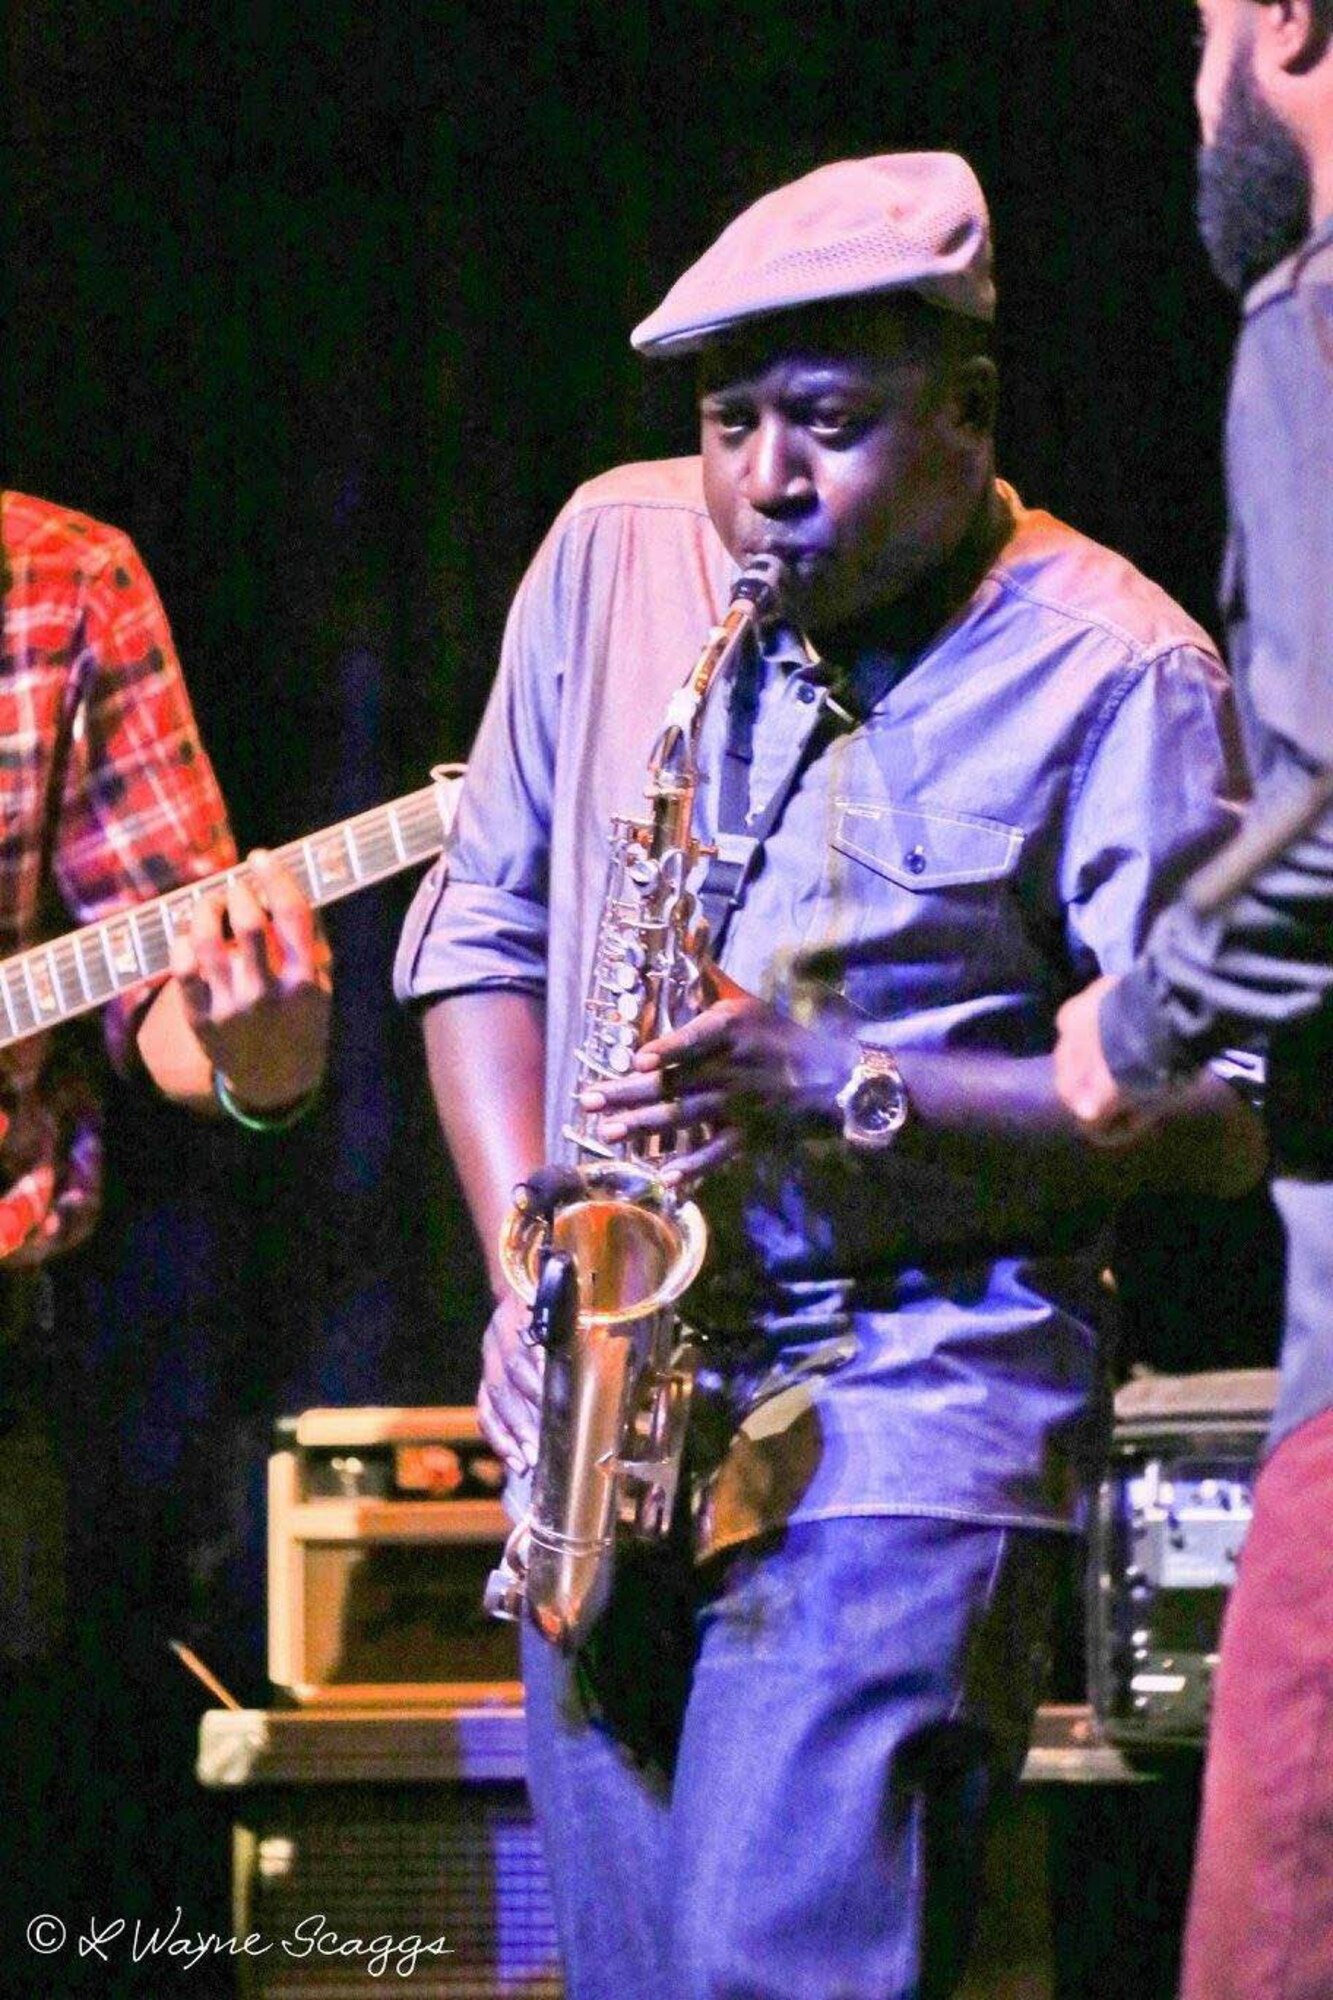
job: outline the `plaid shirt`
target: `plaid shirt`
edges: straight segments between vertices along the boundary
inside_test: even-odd
[[[3,656],[0,660],[0,957],[230,865],[235,853],[217,783],[199,739],[163,608],[143,563],[126,535],[38,498],[4,492],[0,499],[4,565]],[[93,1064],[77,1037],[42,1034],[0,1051],[0,1103],[8,1120],[0,1153],[0,1254],[28,1263],[73,1246],[95,1222],[101,1183],[100,1109]],[[102,1015],[112,1059],[126,1060],[146,996],[142,991],[112,1002]],[[39,1235],[52,1214],[55,1228]]]

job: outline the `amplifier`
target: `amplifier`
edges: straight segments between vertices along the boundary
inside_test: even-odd
[[[1206,1735],[1223,1613],[1250,1519],[1254,1479],[1276,1392],[1277,1373],[1263,1369],[1188,1376],[1143,1375],[1118,1392],[1110,1464],[1095,1508],[1089,1567],[1089,1680],[1093,1709],[1109,1742],[1148,1748],[1202,1744]]]
[[[484,1585],[510,1529],[500,1498],[504,1468],[483,1441],[471,1408],[313,1409],[279,1422],[268,1468],[268,1669],[274,1685],[299,1704],[429,1704],[518,1691],[517,1628],[487,1617],[481,1608]]]
[[[539,1843],[525,1796],[522,1707],[496,1694],[484,1705],[209,1712],[202,1720],[197,1771],[204,1786],[232,1796],[234,1936],[256,1941],[235,1963],[237,2000],[355,2000],[355,1996],[405,1991],[421,2000],[556,2000],[562,1993],[554,1920]]]

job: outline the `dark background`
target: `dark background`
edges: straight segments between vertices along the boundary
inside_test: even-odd
[[[825,159],[904,146],[954,146],[974,162],[993,205],[1001,290],[1002,466],[1024,495],[1132,555],[1208,623],[1221,526],[1217,439],[1232,317],[1193,240],[1192,6],[1115,0],[825,0],[657,0],[174,0],[25,0],[9,10],[2,478],[125,526],[156,576],[241,842],[274,844],[423,783],[431,761],[465,755],[488,684],[507,599],[548,520],[574,481],[618,459],[690,448],[689,375],[632,358],[627,331],[745,200]],[[200,1126],[123,1091],[113,1101],[112,1192],[98,1243],[67,1271],[51,1371],[74,1465],[80,1615],[71,1657],[81,1675],[77,1840],[119,1857],[103,1902],[224,1922],[222,1844],[188,1777],[200,1695],[164,1650],[168,1633],[190,1640],[245,1701],[263,1700],[262,1473],[272,1418],[317,1402],[470,1401],[483,1307],[478,1263],[434,1134],[413,1024],[391,1005],[389,971],[408,882],[331,913],[340,997],[332,1082],[316,1119],[278,1142]]]

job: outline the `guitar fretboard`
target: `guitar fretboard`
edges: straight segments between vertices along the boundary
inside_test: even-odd
[[[237,879],[249,879],[252,872],[244,862],[0,962],[0,1049],[95,1008],[168,970],[172,937],[188,928],[199,901]],[[274,850],[312,905],[319,908],[388,878],[441,851],[451,822],[459,777],[450,772],[423,789]]]

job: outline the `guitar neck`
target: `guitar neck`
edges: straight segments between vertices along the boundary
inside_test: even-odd
[[[253,873],[244,862],[13,956],[0,964],[0,1050],[88,1011],[168,971],[172,938],[189,927],[200,900]],[[274,850],[312,905],[319,908],[393,876],[441,851],[451,819],[458,779],[451,774],[416,792]]]

